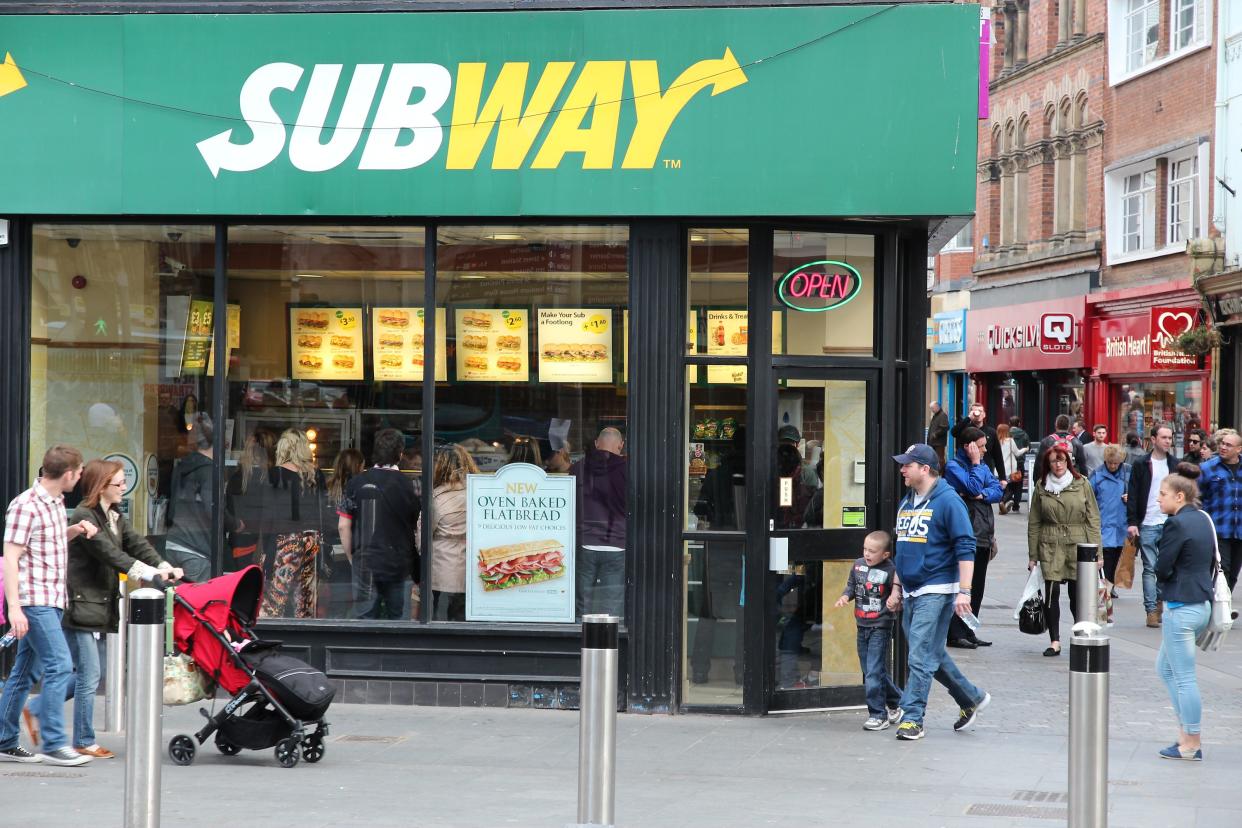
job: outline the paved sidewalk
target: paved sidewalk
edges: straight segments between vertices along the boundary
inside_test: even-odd
[[[1067,656],[1043,658],[1046,640],[1019,633],[1010,611],[1025,578],[1025,517],[1000,516],[1001,552],[993,567],[980,632],[996,646],[975,652],[953,651],[967,675],[992,693],[995,700],[972,733],[952,733],[956,709],[938,686],[929,707],[927,739],[899,744],[892,731],[864,733],[860,711],[762,717],[623,715],[618,722],[617,824],[625,826],[892,826],[899,828],[1050,826],[1065,825]],[[248,825],[388,828],[398,826],[563,826],[575,820],[577,715],[562,711],[339,705],[330,712],[334,727],[323,763],[282,770],[267,750],[224,758],[208,744],[192,767],[163,766],[163,824],[182,826]],[[1205,763],[1173,763],[1155,755],[1176,733],[1176,720],[1153,666],[1160,631],[1144,628],[1140,594],[1123,592],[1114,629],[1110,801],[1111,828],[1231,828],[1242,820],[1235,769],[1242,766],[1242,716],[1229,711],[1242,686],[1242,633],[1231,638],[1224,652],[1202,657],[1199,673],[1204,697]],[[124,766],[120,759],[70,769],[0,764],[0,825],[61,825],[121,826]],[[199,726],[195,709],[166,709],[164,738]],[[101,743],[120,750],[122,741],[103,733]]]

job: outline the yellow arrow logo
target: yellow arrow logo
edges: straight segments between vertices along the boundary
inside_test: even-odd
[[[6,53],[4,61],[0,66],[0,98],[21,89],[26,86],[27,82],[12,57],[11,53]]]

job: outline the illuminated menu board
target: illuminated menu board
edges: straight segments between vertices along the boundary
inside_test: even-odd
[[[372,308],[372,350],[375,380],[422,381],[426,348],[424,337],[424,310],[420,307]],[[446,330],[446,312],[444,308],[436,308],[435,331],[435,380],[447,381]]]
[[[572,309],[558,308],[538,310],[538,374],[540,382],[567,382],[608,383],[612,381],[612,311],[605,309]]]
[[[743,310],[707,309],[706,314],[707,319],[705,334],[707,342],[707,354],[714,356],[737,356],[741,362],[745,361],[749,341],[748,312]],[[715,384],[746,384],[747,372],[744,365],[707,366],[707,382]],[[773,353],[781,353],[783,318],[781,312],[775,310],[772,314],[772,333]]]
[[[291,307],[289,311],[292,364],[292,379],[355,381],[362,380],[364,375],[363,352],[363,313],[360,307],[338,308],[305,308]]]
[[[462,381],[525,381],[529,380],[527,309],[488,309],[456,308],[455,313],[456,355],[456,378]]]

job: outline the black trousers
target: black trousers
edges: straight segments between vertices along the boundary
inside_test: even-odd
[[[1105,578],[1111,583],[1115,583],[1115,572],[1120,559],[1123,547],[1118,546],[1116,547],[1104,547],[1102,551],[1103,553],[1103,569]]]
[[[983,599],[990,554],[990,545],[976,545],[975,561],[971,585],[971,609],[977,619],[980,615],[981,607]],[[954,614],[951,620],[947,637],[950,640],[959,638],[972,640],[976,637],[974,633],[958,615]]]
[[[1226,575],[1227,582],[1231,590],[1235,587],[1242,569],[1242,539],[1218,538],[1222,569]]]
[[[1066,583],[1071,613],[1075,623],[1078,621],[1077,590],[1075,580],[1065,581],[1045,581],[1046,618],[1050,640],[1055,643],[1060,641],[1059,631],[1060,609],[1059,601],[1061,584]]]

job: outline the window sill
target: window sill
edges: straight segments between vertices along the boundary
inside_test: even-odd
[[[1212,42],[1209,40],[1196,45],[1185,48],[1176,52],[1171,52],[1136,70],[1124,73],[1115,80],[1110,77],[1109,85],[1114,88],[1134,79],[1141,77],[1182,59],[1212,47]]]
[[[1176,254],[1182,254],[1186,252],[1186,243],[1167,245],[1161,248],[1136,251],[1108,257],[1107,264],[1111,266],[1163,257]]]

